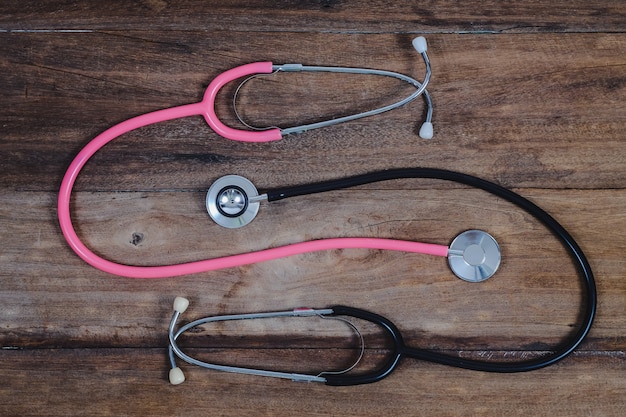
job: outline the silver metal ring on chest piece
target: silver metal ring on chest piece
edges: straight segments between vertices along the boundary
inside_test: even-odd
[[[231,228],[238,228],[248,224],[256,217],[259,209],[259,195],[255,186],[247,179],[243,177],[235,175],[228,175],[218,179],[212,184],[207,193],[206,200],[206,208],[211,218],[218,224],[224,227]]]
[[[470,282],[481,282],[491,277],[497,270],[500,264],[501,258],[501,254],[499,246],[494,238],[486,232],[478,230],[469,230],[462,233],[455,238],[449,247],[448,258],[449,265],[454,274],[461,279]]]

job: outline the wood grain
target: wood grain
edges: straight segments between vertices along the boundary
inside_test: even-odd
[[[207,3],[197,0],[170,2],[163,0],[144,0],[133,2],[118,0],[109,1],[106,6],[91,2],[70,2],[63,0],[48,1],[44,4],[10,0],[5,0],[0,8],[1,26],[10,30],[76,30],[80,31],[137,28],[165,30],[238,30],[272,32],[340,32],[344,33],[427,32],[468,32],[472,33],[511,32],[622,32],[626,14],[626,8],[622,3],[608,0],[558,0],[550,3],[534,0],[513,4],[491,0],[462,4],[453,0],[438,0],[425,3],[393,2],[377,0],[362,2],[354,0],[285,0],[278,2],[267,0],[253,2],[238,0]]]
[[[5,345],[32,344],[57,347],[69,338],[72,344],[128,346],[137,343],[148,346],[165,337],[160,328],[167,322],[168,309],[164,309],[177,294],[189,295],[198,307],[216,314],[308,305],[319,307],[340,303],[361,305],[391,316],[429,345],[456,346],[490,346],[531,345],[538,341],[552,345],[567,334],[578,318],[580,290],[575,270],[554,238],[531,218],[499,200],[491,201],[481,192],[469,190],[404,190],[402,200],[394,201],[395,190],[378,190],[380,201],[369,200],[370,191],[344,191],[265,206],[259,217],[244,230],[229,231],[212,224],[203,207],[203,193],[158,192],[154,193],[76,193],[76,225],[86,244],[102,256],[122,263],[152,265],[190,261],[272,247],[299,241],[336,236],[368,236],[401,238],[443,244],[464,228],[485,228],[497,236],[506,256],[498,278],[479,286],[465,285],[450,276],[445,260],[413,255],[364,250],[351,250],[316,253],[174,280],[140,281],[116,279],[95,270],[72,254],[61,236],[51,207],[55,196],[48,193],[10,193],[3,200],[3,224],[9,249],[2,252],[3,278],[7,311],[20,316],[19,322],[6,322]],[[581,224],[575,231],[598,276],[603,307],[589,342],[591,346],[603,349],[624,349],[624,308],[624,261],[613,261],[626,249],[623,240],[611,243],[613,224],[624,224],[623,206],[626,195],[608,191],[534,191],[528,196],[549,210],[565,225]],[[101,308],[94,308],[103,298],[116,305],[115,314],[103,317]],[[142,309],[142,333],[136,334],[136,307]],[[412,201],[414,213],[398,217],[406,201]],[[53,305],[44,302],[49,291],[53,291],[59,302]],[[116,328],[117,337],[107,341],[110,327]],[[37,309],[21,311],[26,300]],[[277,291],[282,293],[281,299],[267,304]],[[131,305],[123,305],[127,297],[135,298]],[[552,314],[557,303],[560,315]]]
[[[199,117],[160,124],[132,132],[111,143],[88,164],[78,182],[78,190],[205,189],[214,178],[229,173],[241,173],[268,186],[323,179],[393,167],[423,165],[449,168],[486,177],[509,187],[572,188],[619,188],[625,183],[621,134],[626,128],[624,113],[620,105],[626,98],[624,71],[626,43],[622,35],[561,34],[557,35],[429,36],[434,73],[431,91],[435,99],[435,139],[427,142],[416,137],[424,107],[420,101],[387,114],[265,144],[232,143],[215,135]],[[59,179],[75,152],[96,134],[133,115],[199,100],[207,83],[223,70],[251,61],[270,59],[279,62],[325,63],[383,68],[413,74],[423,72],[407,35],[370,35],[217,33],[209,39],[199,33],[144,32],[132,34],[1,34],[3,52],[11,57],[0,67],[6,88],[2,153],[11,156],[2,162],[0,179],[6,187],[22,190],[57,190]],[[280,89],[273,79],[250,83],[241,101],[247,120],[262,125],[292,125],[340,114],[348,114],[393,101],[407,91],[394,83],[377,83],[366,89],[355,88],[348,79],[328,76],[300,77],[280,73]],[[235,84],[225,94],[218,109],[227,124],[237,125],[229,105]],[[258,43],[270,43],[276,47],[270,54],[256,47]],[[376,45],[376,57],[361,49],[364,43]],[[308,97],[299,104],[285,99],[291,95]],[[317,44],[324,44],[323,57],[316,56]],[[293,49],[296,43],[308,43],[304,51]],[[229,52],[216,55],[215,44]],[[571,148],[577,149],[575,159],[568,154]],[[278,96],[267,104],[268,93]]]
[[[501,2],[277,1],[170,2],[163,0],[93,2],[56,0],[37,2],[7,0],[0,3],[0,333],[0,414],[8,416],[51,415],[437,415],[623,416],[626,405],[626,260],[626,238],[626,150],[626,3],[598,0]],[[390,168],[417,166],[445,168],[479,176],[514,190],[548,211],[579,241],[597,278],[599,309],[591,334],[574,354],[558,364],[536,372],[510,375],[479,373],[405,359],[391,377],[373,385],[345,388],[224,374],[182,365],[189,380],[177,388],[167,383],[167,330],[174,296],[185,295],[192,301],[184,320],[212,315],[346,304],[378,312],[398,324],[408,344],[469,358],[519,360],[546,354],[580,325],[582,290],[574,265],[558,242],[535,220],[503,200],[458,184],[434,180],[397,180],[263,205],[257,219],[241,230],[227,230],[212,224],[203,206],[207,187],[222,174],[246,175],[262,190]],[[265,60],[387,69],[421,78],[425,68],[409,43],[416,34],[426,34],[434,74],[429,88],[435,104],[435,139],[426,142],[416,136],[425,109],[421,100],[385,114],[264,144],[235,143],[216,136],[199,117],[173,121],[136,130],[113,141],[85,165],[72,198],[72,214],[79,237],[101,257],[128,264],[155,265],[204,259],[321,238],[361,236],[404,239],[446,244],[463,229],[482,228],[495,236],[503,249],[503,264],[495,277],[481,284],[462,283],[450,274],[445,258],[359,249],[320,252],[173,279],[132,280],[101,273],[78,258],[63,239],[56,216],[57,191],[65,170],[78,151],[99,132],[138,114],[200,100],[208,83],[221,72],[244,63]],[[205,326],[181,342],[198,356],[225,363],[304,372],[347,367],[357,355],[358,340],[345,323],[282,319]],[[278,74],[250,80],[241,91],[239,102],[243,117],[252,124],[290,126],[370,109],[410,93],[411,87],[395,81],[365,76]],[[365,338],[366,356],[355,372],[371,369],[389,354],[389,344],[378,328],[356,321]],[[219,94],[217,112],[228,125],[239,126],[231,105],[237,83],[230,84]]]
[[[39,393],[27,402],[20,395],[4,395],[0,410],[5,415],[47,415],[61,409],[68,416],[87,414],[97,416],[146,414],[181,416],[210,415],[240,415],[245,416],[302,414],[316,416],[334,415],[351,416],[375,415],[379,412],[394,414],[455,416],[494,415],[620,415],[625,406],[625,357],[576,354],[570,360],[540,371],[522,374],[484,374],[407,361],[401,364],[395,375],[376,384],[356,387],[327,387],[323,385],[287,382],[206,372],[196,368],[185,369],[188,380],[184,385],[174,387],[165,382],[166,368],[162,349],[97,350],[63,349],[57,350],[1,351],[0,366],[4,374],[10,376],[14,390]],[[322,360],[327,358],[325,352],[318,352]],[[280,352],[284,356],[290,352]]]

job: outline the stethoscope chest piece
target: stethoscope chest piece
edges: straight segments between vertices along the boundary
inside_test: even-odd
[[[256,217],[259,209],[259,202],[264,198],[258,194],[257,188],[250,181],[243,177],[235,175],[227,175],[216,180],[208,190],[206,200],[206,207],[210,216],[215,222],[224,227],[231,228],[238,228],[248,224]]]
[[[468,282],[481,282],[491,277],[497,270],[500,264],[501,254],[499,246],[494,238],[486,232],[479,230],[469,230],[460,234],[454,239],[449,248],[448,260],[450,268],[457,277]]]

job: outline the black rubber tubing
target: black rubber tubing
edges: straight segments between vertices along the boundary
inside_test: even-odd
[[[572,236],[550,215],[531,201],[508,189],[492,182],[470,175],[447,170],[432,168],[402,168],[374,172],[328,181],[276,189],[267,191],[268,201],[276,201],[286,198],[342,189],[382,181],[411,178],[435,179],[456,182],[480,189],[509,201],[533,216],[553,233],[558,238],[574,260],[586,290],[585,310],[582,323],[576,333],[550,353],[533,359],[515,362],[500,362],[472,360],[421,349],[411,348],[404,345],[400,334],[394,335],[391,331],[397,328],[388,320],[372,313],[369,319],[384,319],[377,324],[382,324],[391,333],[397,350],[386,366],[369,374],[363,375],[351,375],[329,376],[327,385],[354,385],[375,382],[389,375],[401,357],[405,356],[460,368],[489,372],[507,373],[531,371],[551,365],[567,356],[578,347],[589,332],[597,310],[597,293],[594,276],[588,261],[582,250]],[[343,310],[348,315],[362,310],[338,306],[336,314]]]

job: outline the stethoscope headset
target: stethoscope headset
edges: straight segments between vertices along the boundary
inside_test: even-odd
[[[260,194],[252,183],[244,177],[231,175],[220,178],[208,189],[205,205],[209,215],[219,225],[229,228],[243,227],[255,218],[262,203],[402,178],[422,178],[446,180],[478,188],[510,202],[532,215],[554,234],[573,258],[586,292],[585,313],[579,330],[551,353],[530,360],[515,362],[495,362],[465,359],[437,352],[407,347],[398,328],[389,320],[371,312],[352,307],[336,306],[326,309],[300,309],[284,312],[258,313],[211,317],[197,320],[175,329],[179,317],[187,308],[188,300],[178,297],[174,302],[174,313],[169,328],[170,383],[178,384],[184,381],[184,376],[175,361],[175,356],[189,363],[215,370],[292,379],[298,381],[322,382],[331,385],[354,385],[375,382],[389,375],[396,367],[403,356],[468,369],[491,372],[518,372],[534,370],[553,364],[570,354],[583,340],[590,330],[596,310],[597,298],[594,277],[586,257],[572,236],[550,215],[532,202],[508,189],[477,177],[447,170],[430,168],[406,168],[373,172],[340,179],[268,190]],[[112,274],[135,278],[163,278],[197,273],[232,267],[315,251],[345,248],[361,248],[393,250],[447,257],[450,269],[457,277],[470,282],[480,282],[491,277],[499,267],[501,254],[497,241],[485,231],[468,230],[455,237],[450,246],[382,238],[334,238],[309,241],[247,253],[174,265],[152,266],[134,266],[112,262],[97,255],[83,244],[73,226],[70,213],[70,199],[73,186],[80,171],[89,159],[106,144],[125,133],[150,124],[187,116],[202,115],[213,130],[225,138],[247,142],[267,142],[281,139],[285,135],[303,132],[385,112],[406,104],[423,95],[427,105],[427,115],[419,135],[426,139],[432,138],[432,102],[426,89],[431,73],[425,38],[419,37],[412,42],[426,64],[426,75],[423,83],[395,72],[357,68],[306,66],[296,64],[274,65],[268,62],[250,64],[234,68],[220,75],[211,82],[201,102],[162,110],[135,117],[112,127],[96,137],[81,150],[70,165],[63,179],[58,200],[58,213],[61,229],[71,248],[85,261],[96,268]],[[324,372],[314,375],[295,374],[211,364],[190,357],[178,346],[177,339],[185,332],[202,324],[219,321],[278,317],[352,317],[375,323],[386,331],[393,342],[393,354],[389,361],[371,373],[353,375],[349,373],[357,364],[342,372]],[[227,83],[242,77],[282,71],[321,71],[388,76],[408,82],[417,89],[413,94],[393,104],[369,111],[322,122],[283,129],[277,128],[255,131],[233,129],[220,122],[214,110],[216,93]],[[342,318],[358,332],[354,325]]]

